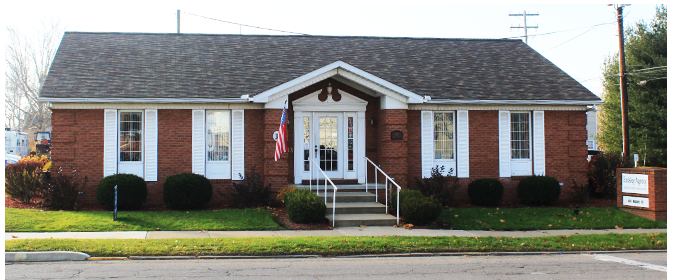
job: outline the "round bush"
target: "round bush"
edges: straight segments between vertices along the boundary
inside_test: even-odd
[[[442,204],[434,198],[430,197],[425,197],[421,198],[415,197],[408,198],[400,205],[401,209],[401,214],[405,220],[405,222],[415,225],[426,225],[436,220],[440,215],[443,209]]]
[[[468,195],[473,204],[484,206],[494,206],[498,205],[502,198],[504,191],[503,184],[499,180],[490,178],[485,178],[481,179],[478,179],[472,182],[468,186]]]
[[[405,204],[405,201],[410,198],[416,197],[417,198],[423,198],[425,197],[420,191],[416,190],[406,189],[402,189],[399,194],[400,198],[400,206],[402,209],[402,205]],[[392,194],[391,205],[390,203],[391,209],[396,210],[397,206],[398,193],[397,192]]]
[[[558,200],[561,192],[561,188],[559,182],[554,177],[544,176],[531,176],[520,181],[518,185],[518,196],[524,204],[546,205],[551,204]]]
[[[138,176],[131,174],[114,174],[104,178],[99,182],[97,190],[97,199],[98,203],[108,209],[114,209],[114,187],[118,185],[118,210],[138,209],[146,199],[147,195],[147,186],[145,180]]]
[[[171,176],[166,179],[163,188],[163,193],[164,203],[169,207],[173,209],[197,209],[202,207],[210,201],[212,196],[212,186],[210,180],[203,176],[198,174],[188,173],[184,173]]]
[[[285,196],[286,211],[290,220],[296,223],[315,223],[322,222],[325,218],[326,210],[326,206],[323,200],[314,193],[308,190],[295,190],[288,193]]]

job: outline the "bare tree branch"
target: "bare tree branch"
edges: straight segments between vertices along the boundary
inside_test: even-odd
[[[57,51],[64,29],[58,22],[52,22],[48,24],[44,22],[41,28],[35,30],[36,34],[28,35],[11,26],[6,26],[8,38],[5,48],[6,77],[5,90],[5,115],[8,121],[7,125],[12,129],[25,131],[30,130],[46,130],[50,125],[50,110],[46,105],[38,102],[39,94],[45,82],[54,56]]]

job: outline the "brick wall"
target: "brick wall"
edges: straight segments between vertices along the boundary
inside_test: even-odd
[[[663,168],[619,168],[617,171],[617,205],[621,210],[649,219],[657,221],[667,221],[667,169]],[[622,193],[622,173],[637,174],[643,174],[648,175],[648,194],[642,194]],[[625,196],[644,197],[649,199],[649,208],[630,206],[623,205],[623,201],[622,197]]]
[[[378,161],[374,162],[379,164],[381,169],[385,172],[392,178],[402,187],[408,185],[408,168],[405,164],[407,163],[408,133],[407,125],[408,123],[407,110],[400,109],[379,110],[378,134],[376,137],[378,140],[378,151],[377,149]],[[403,132],[403,140],[391,140],[391,132],[397,130]],[[385,183],[385,180],[380,181]]]

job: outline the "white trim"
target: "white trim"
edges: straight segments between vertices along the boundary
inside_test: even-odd
[[[366,154],[366,119],[365,112],[357,112],[356,115],[357,127],[357,143],[355,143],[357,151],[357,155],[356,159],[358,172],[358,183],[366,183],[366,171],[367,165],[364,158]]]
[[[457,126],[457,130],[456,134],[457,144],[456,154],[457,158],[457,177],[462,178],[469,178],[470,174],[469,159],[469,118],[468,111],[462,110],[458,110],[456,122]]]
[[[487,110],[498,111],[503,110],[508,111],[512,110],[531,111],[537,110],[542,111],[586,111],[588,106],[582,105],[573,106],[557,105],[541,105],[537,106],[521,105],[494,105],[466,104],[464,105],[460,104],[456,105],[450,104],[426,104],[411,104],[408,106],[408,110],[418,110],[425,111],[429,110],[433,111],[454,110]]]
[[[144,134],[144,177],[145,181],[157,181],[158,153],[157,155],[158,141],[158,118],[156,109],[146,109],[144,112]]]
[[[307,111],[324,112],[365,112],[368,102],[361,99],[342,90],[339,90],[342,98],[341,100],[337,102],[333,101],[331,96],[329,93],[328,100],[321,102],[317,97],[321,90],[318,90],[292,102],[292,107],[294,112],[303,112]]]
[[[141,126],[142,124],[141,133],[141,137],[143,138],[141,141],[141,161],[120,161],[120,155],[121,151],[118,148],[117,157],[117,174],[133,174],[143,178],[145,177],[145,169],[146,151],[145,147],[146,141],[146,118],[144,110],[117,110],[117,147],[122,147],[120,135],[121,129],[121,114],[130,112],[141,113]]]
[[[51,109],[125,109],[129,110],[134,109],[234,109],[264,109],[264,104],[246,103],[208,103],[188,104],[178,103],[174,104],[170,103],[166,104],[148,103],[52,103]]]
[[[273,95],[278,95],[278,97],[284,94],[288,94],[298,90],[316,82],[319,79],[323,80],[339,73],[328,72],[338,68],[341,68],[388,89],[403,95],[407,97],[409,103],[423,103],[424,101],[423,97],[387,81],[367,72],[357,68],[342,61],[337,61],[313,71],[287,82],[258,94],[254,96],[255,102],[261,103],[265,103],[270,101]],[[592,101],[587,104],[592,104]]]
[[[205,176],[205,145],[206,147],[205,138],[205,125],[206,127],[205,118],[205,110],[192,110],[192,172],[200,175]]]
[[[118,140],[118,117],[117,110],[113,109],[106,109],[104,112],[104,148],[103,167],[104,177],[106,177],[117,173],[118,155],[118,150],[117,146]]]
[[[301,184],[304,171],[304,130],[304,125],[303,112],[299,112],[295,111],[293,114],[294,134],[293,132],[294,148],[293,167],[295,180],[294,183],[297,184]],[[309,150],[311,144],[310,143],[306,145]]]
[[[427,178],[431,176],[431,170],[433,167],[434,160],[433,151],[434,147],[433,140],[433,111],[421,111],[421,161],[422,177]]]
[[[506,104],[510,105],[515,104],[540,105],[598,105],[603,104],[603,101],[579,100],[526,100],[522,99],[516,100],[463,100],[441,99],[428,100],[427,103],[432,104]]]
[[[544,125],[545,117],[543,111],[533,111],[533,145],[534,171],[534,175],[545,175],[545,129]]]
[[[510,146],[509,154],[511,155],[510,164],[511,176],[530,176],[534,174],[534,168],[533,164],[534,154],[533,144],[534,146],[533,133],[533,127],[532,112],[526,111],[510,111],[509,126],[512,121],[512,114],[527,114],[528,120],[529,125],[528,126],[529,146],[528,144],[529,152],[529,158],[518,158],[516,159],[512,158],[512,136],[513,134],[512,127],[509,127],[510,133],[509,133],[511,148]]]
[[[510,139],[510,111],[498,111],[499,132],[499,177],[511,177],[511,173],[510,166],[511,168]]]
[[[231,157],[232,163],[232,174],[231,178],[234,180],[241,180],[240,175],[243,179],[245,176],[245,147],[244,143],[245,133],[245,119],[244,110],[231,110],[231,123],[232,129],[231,133],[232,149],[232,153]]]
[[[236,98],[140,98],[136,97],[126,98],[100,98],[96,97],[92,98],[63,98],[39,97],[37,102],[67,103],[249,103],[248,99]]]

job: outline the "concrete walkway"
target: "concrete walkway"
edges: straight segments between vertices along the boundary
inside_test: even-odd
[[[273,231],[130,231],[108,232],[46,232],[42,233],[34,232],[5,232],[5,240],[25,239],[69,238],[74,239],[150,239],[173,238],[206,238],[229,237],[284,237],[307,236],[473,236],[539,237],[546,236],[583,234],[632,233],[648,233],[667,232],[667,229],[630,229],[590,230],[549,230],[527,231],[470,231],[462,230],[408,229],[393,227],[375,227],[341,227],[330,230],[307,230],[297,231],[293,230]]]

